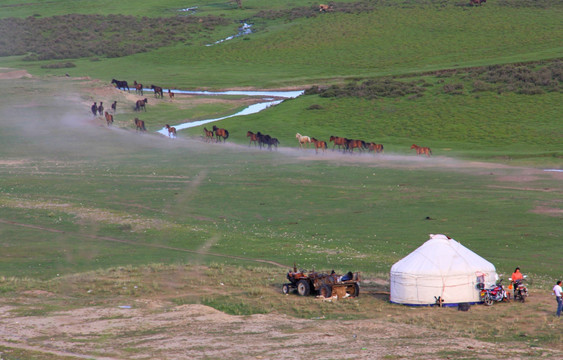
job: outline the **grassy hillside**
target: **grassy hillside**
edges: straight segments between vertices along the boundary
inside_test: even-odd
[[[452,2],[442,3],[427,1],[407,3],[397,1],[337,3],[334,12],[322,14],[314,10],[313,4],[304,1],[280,2],[278,11],[268,10],[263,2],[246,2],[242,11],[230,3],[184,2],[164,1],[156,7],[151,3],[135,5],[125,2],[106,7],[96,4],[107,17],[106,22],[119,28],[120,18],[108,13],[163,18],[179,16],[177,9],[198,6],[198,11],[181,17],[185,19],[217,17],[226,22],[182,32],[176,45],[153,49],[132,56],[113,57],[132,53],[161,37],[161,47],[170,40],[165,19],[157,26],[147,19],[138,23],[147,29],[137,31],[137,36],[126,37],[126,30],[96,30],[99,56],[84,52],[85,58],[71,60],[77,67],[69,69],[43,69],[39,67],[54,61],[22,62],[20,58],[0,58],[2,66],[25,67],[38,74],[81,74],[108,80],[112,78],[139,79],[143,82],[186,88],[208,87],[212,88],[249,86],[262,87],[296,86],[331,81],[344,77],[367,77],[483,65],[557,58],[563,55],[560,39],[563,35],[559,20],[563,14],[563,8],[558,1],[545,1],[543,7],[525,6],[524,2],[494,1],[482,7],[471,7]],[[31,24],[49,16],[79,12],[85,14],[93,13],[86,7],[80,11],[66,0],[48,5],[40,14],[26,6],[8,7],[2,16],[32,16],[27,21]],[[238,22],[243,19],[254,24],[255,33],[212,46],[204,46],[237,33]],[[60,33],[43,30],[36,38],[43,36],[54,44],[68,37],[69,30]],[[13,26],[6,27],[4,31],[20,34],[42,28],[24,24],[21,32]],[[78,34],[66,46],[79,48],[85,44]],[[51,23],[55,27],[64,17]],[[103,49],[112,56],[107,59]],[[22,47],[30,41],[21,41]]]
[[[210,144],[181,135],[175,142],[156,134],[136,135],[132,129],[107,128],[104,123],[88,114],[88,102],[79,99],[91,92],[78,81],[58,79],[3,81],[2,113],[2,162],[0,219],[4,250],[2,273],[9,276],[52,277],[57,273],[78,272],[120,264],[143,264],[153,262],[223,261],[238,264],[262,258],[289,265],[296,261],[306,268],[360,269],[370,273],[386,273],[390,265],[424,242],[428,233],[446,233],[493,261],[501,271],[509,271],[516,263],[534,274],[557,276],[559,259],[552,250],[560,240],[557,196],[562,190],[555,174],[534,170],[528,176],[522,169],[495,165],[474,165],[439,156],[436,160],[394,155],[392,150],[385,156],[323,155],[287,149],[271,152],[250,149],[246,146]],[[192,252],[203,249],[212,253],[241,257],[237,260]],[[280,107],[293,113],[299,99]],[[231,133],[242,141],[242,133],[235,128]],[[56,89],[59,95],[45,97]]]

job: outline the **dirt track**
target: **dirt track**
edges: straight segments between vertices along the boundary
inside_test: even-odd
[[[338,321],[315,319],[311,320],[297,319],[275,314],[244,316],[230,316],[204,305],[186,305],[171,307],[166,303],[141,298],[131,303],[117,304],[110,308],[90,307],[58,312],[47,317],[33,316],[15,316],[9,312],[14,308],[6,305],[0,307],[0,345],[79,358],[112,359],[220,359],[355,359],[399,358],[434,359],[458,358],[461,354],[472,358],[489,359],[511,358],[517,359],[544,352],[547,358],[555,358],[562,353],[532,350],[524,346],[495,344],[469,339],[456,334],[382,320]],[[51,296],[45,293],[30,293],[29,298]],[[441,310],[455,312],[455,308]]]

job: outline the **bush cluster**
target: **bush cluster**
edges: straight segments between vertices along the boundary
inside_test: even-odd
[[[354,2],[323,2],[332,7],[330,12],[337,13],[345,13],[356,14],[374,11],[383,7],[391,7],[412,8],[416,6],[428,6],[445,7],[450,3],[446,0],[404,0],[400,1],[386,0],[363,0]],[[271,10],[262,10],[254,17],[272,20],[277,19],[283,19],[290,21],[300,18],[308,18],[318,16],[324,14],[319,11],[319,6],[317,2],[313,5],[308,7],[297,7],[289,9]],[[542,7],[548,7],[545,4],[554,4],[555,0],[537,0],[543,4]],[[460,0],[455,6],[469,6],[469,0]],[[512,3],[522,1],[531,2],[528,0],[498,0]]]
[[[556,60],[541,66],[534,64],[511,64],[482,67],[470,70],[468,74],[469,78],[474,79],[472,92],[492,90],[499,92],[514,92],[522,94],[541,94],[545,92],[559,92],[563,91],[562,83],[563,81],[563,60]]]
[[[319,11],[319,6],[317,3],[308,7],[297,7],[289,9],[273,10],[263,10],[254,15],[258,18],[262,18],[271,20],[276,19],[284,19],[290,21],[300,18],[310,18],[324,14]],[[384,6],[389,2],[380,0],[376,1],[360,1],[348,3],[342,3],[326,2],[325,4],[333,6],[331,12],[350,13],[358,14],[358,13],[375,11],[374,10],[378,7]]]
[[[54,69],[69,68],[73,68],[77,66],[74,63],[70,62],[58,62],[60,63],[46,64],[41,66],[41,68],[48,69]]]
[[[463,93],[464,85],[460,83],[457,83],[453,84],[445,84],[443,87],[443,89],[444,93],[452,95],[462,95]]]
[[[547,63],[511,64],[480,67],[462,70],[451,69],[424,74],[436,76],[438,84],[443,84],[442,89],[445,94],[456,95],[463,95],[467,86],[473,93],[487,91],[494,91],[499,93],[510,92],[529,95],[540,94],[547,92],[563,92],[563,60],[555,60]],[[434,86],[423,79],[409,82],[388,78],[361,81],[357,80],[343,86],[335,85],[326,88],[322,88],[315,85],[304,91],[304,95],[318,95],[322,97],[357,97],[370,99],[388,97],[398,97],[407,96],[410,100],[422,97],[427,87]]]
[[[324,89],[314,86],[305,91],[305,95],[316,94],[322,97],[358,97],[370,99],[386,97],[399,97],[409,95],[417,95],[413,98],[422,96],[427,84],[424,80],[404,82],[386,78],[381,79],[367,80],[360,83],[356,82],[352,82],[344,86],[334,85]]]
[[[217,26],[227,25],[229,20],[213,16],[201,17],[141,18],[122,15],[93,15],[72,14],[68,15],[40,18],[31,16],[25,19],[13,18],[0,19],[0,56],[25,55],[25,60],[45,60],[79,58],[95,56],[100,57],[119,57],[147,51],[185,41],[194,33],[213,29]]]

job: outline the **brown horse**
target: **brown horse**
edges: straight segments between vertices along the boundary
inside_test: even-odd
[[[168,89],[168,93],[170,100],[173,100],[175,95],[170,89]]]
[[[143,95],[143,85],[139,83],[136,82],[136,79],[134,82],[134,86],[137,94]]]
[[[113,115],[109,114],[106,110],[105,115],[105,116],[108,128],[110,126],[111,126],[114,120],[113,117]]]
[[[365,141],[361,140],[359,140],[347,139],[347,144],[346,148],[348,151],[349,149],[351,153],[352,152],[357,148],[361,153],[363,150],[363,149],[367,148]]]
[[[427,155],[429,158],[432,154],[432,152],[430,148],[428,147],[422,147],[418,146],[415,144],[413,144],[410,149],[415,149],[418,156],[419,155]]]
[[[116,112],[117,102],[118,101],[114,101],[111,106],[113,113],[114,113]]]
[[[165,127],[167,128],[169,137],[174,138],[176,137],[177,132],[175,127],[171,127],[169,124],[166,124]]]
[[[213,131],[215,135],[217,142],[221,142],[220,136],[222,139],[223,137],[223,142],[226,142],[226,140],[229,136],[229,132],[225,129],[221,128],[219,128],[214,125],[213,127]]]
[[[343,147],[345,151],[347,148],[347,139],[342,137],[334,136],[330,136],[329,142],[334,142],[332,151],[333,150],[334,152],[334,148],[337,146],[338,146],[340,150]]]
[[[247,131],[247,135],[246,136],[250,138],[249,144],[249,148],[253,142],[254,143],[256,147],[257,145],[258,147],[259,139],[258,135],[250,131]]]
[[[213,131],[206,129],[206,127],[204,127],[205,138],[206,142],[211,142],[213,139],[214,135]]]
[[[140,111],[142,107],[146,113],[146,105],[148,102],[147,98],[144,99],[136,101],[136,105],[135,109],[136,111]]]
[[[368,151],[372,151],[375,153],[383,153],[384,149],[383,145],[381,144],[377,144],[373,142],[367,144],[368,148]]]
[[[146,131],[145,124],[145,122],[144,121],[137,118],[136,119],[135,117],[134,122],[136,126],[136,131],[142,131],[140,132]]]
[[[322,151],[324,153],[327,148],[327,143],[324,141],[318,140],[315,138],[311,138],[311,140],[315,146],[315,150],[317,154],[318,152],[319,147]]]
[[[163,98],[163,91],[162,87],[153,85],[151,85],[151,89],[155,90],[154,91],[155,97],[157,97],[157,99],[160,95],[160,98]]]
[[[312,143],[311,138],[308,136],[300,135],[302,134],[298,133],[296,135],[296,139],[298,140],[299,144],[299,148],[307,147],[308,149],[308,144],[311,143]]]

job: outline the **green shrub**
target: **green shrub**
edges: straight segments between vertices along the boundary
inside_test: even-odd
[[[41,66],[41,68],[50,69],[71,68],[77,67],[76,66],[74,63],[70,62],[59,62],[61,63],[46,64]]]

